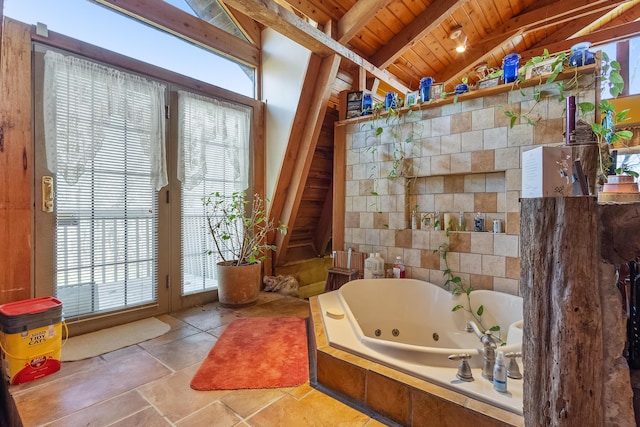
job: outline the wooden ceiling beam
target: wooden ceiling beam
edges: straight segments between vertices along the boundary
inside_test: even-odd
[[[542,48],[552,44],[564,41],[576,35],[579,31],[595,22],[602,17],[602,12],[595,12],[579,19],[573,20],[564,24],[561,28],[550,33],[549,36],[539,42],[533,47],[530,49],[538,48],[538,47]]]
[[[323,57],[335,54],[339,55],[358,66],[362,67],[370,74],[386,82],[400,93],[405,93],[410,90],[407,85],[392,74],[376,67],[371,63],[359,55],[330,37],[323,32],[301,19],[272,0],[223,0],[228,4],[258,22],[277,31],[308,49],[312,52]]]
[[[169,4],[163,1],[145,0],[92,0],[103,5],[185,39],[207,49],[214,50],[218,53],[235,61],[239,61],[247,65],[258,67],[260,63],[260,50],[255,46]]]
[[[336,53],[332,55],[322,58],[315,54],[311,56],[305,79],[301,96],[294,120],[283,162],[283,168],[280,173],[274,194],[270,215],[273,220],[281,222],[292,228],[296,219],[313,159],[318,139],[325,117],[326,110],[341,59]],[[283,234],[277,232],[274,244],[278,247],[274,254],[274,265],[279,266],[285,261],[288,245],[292,233]]]
[[[586,0],[559,0],[549,5],[541,7],[514,17],[497,28],[488,35],[483,42],[470,48],[464,62],[457,69],[442,76],[438,76],[438,81],[444,81],[446,87],[450,87],[463,76],[468,73],[471,68],[491,56],[499,54],[504,45],[511,42],[513,38],[530,31],[534,31],[585,17],[597,12],[606,13],[613,8],[625,2],[627,0],[598,0],[594,1]]]
[[[392,0],[358,0],[342,17],[338,22],[338,32],[337,39],[339,43],[344,44],[348,43],[352,38],[372,20],[378,12],[387,6]]]
[[[629,0],[558,0],[553,3],[546,5],[516,16],[510,19],[492,31],[489,35],[485,37],[486,43],[491,43],[492,39],[503,39],[505,35],[511,35],[520,34],[571,21],[599,12],[603,15],[613,9]]]
[[[457,9],[467,2],[467,0],[435,0],[419,15],[400,32],[397,34],[369,59],[377,67],[384,70],[397,59],[406,50],[410,48],[429,33],[433,31],[437,28]]]
[[[221,6],[227,11],[231,18],[251,43],[261,49],[262,43],[261,39],[262,31],[260,24],[245,15],[221,2]]]

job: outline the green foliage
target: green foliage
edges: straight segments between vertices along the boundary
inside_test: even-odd
[[[270,233],[278,231],[286,235],[287,229],[286,224],[280,223],[276,225],[268,217],[265,201],[256,193],[250,201],[244,191],[233,192],[230,196],[215,192],[202,199],[206,212],[206,219],[209,230],[214,242],[216,251],[223,262],[229,265],[240,265],[251,264],[266,259],[268,251],[276,250],[276,246],[267,243],[267,237]],[[215,251],[209,250],[209,255]]]
[[[474,310],[471,301],[471,296],[473,289],[471,285],[464,285],[460,277],[453,274],[453,272],[449,266],[447,256],[449,249],[448,244],[444,243],[432,252],[440,255],[444,263],[443,275],[446,279],[442,286],[450,290],[453,295],[466,295],[466,305],[456,304],[451,311],[454,312],[461,310],[470,313],[476,323],[481,329],[483,331],[489,330],[493,332],[500,332],[500,327],[498,324],[487,329],[483,324],[482,320],[482,316],[484,313],[484,306],[480,305],[477,309]],[[502,345],[507,344],[498,338],[502,343]]]

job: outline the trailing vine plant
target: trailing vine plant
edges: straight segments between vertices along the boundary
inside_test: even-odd
[[[488,328],[484,326],[482,319],[484,312],[483,304],[476,308],[472,307],[471,294],[474,288],[470,285],[465,285],[460,277],[454,274],[449,265],[447,257],[449,250],[449,243],[442,243],[433,252],[440,255],[444,263],[443,275],[445,278],[444,287],[451,291],[452,295],[465,295],[466,298],[465,305],[459,304],[455,305],[451,311],[454,312],[461,310],[468,312],[482,331],[500,332],[501,329],[499,325],[495,325]],[[495,337],[501,346],[507,344],[499,336]],[[447,225],[446,233],[449,238],[451,226]]]
[[[548,85],[553,84],[557,92],[557,102],[562,103],[572,92],[581,89],[579,78],[578,68],[574,68],[574,74],[566,81],[556,81],[558,77],[568,66],[569,54],[564,52],[551,56],[546,48],[542,55],[534,57],[526,62],[513,85],[514,88],[520,84],[525,82],[527,70],[546,61],[551,61],[551,73],[547,75],[544,81],[542,75],[538,79],[538,83],[533,89],[533,96],[534,102],[528,111],[518,113],[506,109],[504,113],[510,120],[510,125],[512,129],[520,119],[524,119],[529,124],[535,126],[540,118],[533,115],[535,108],[544,97],[549,98],[555,95],[543,93],[542,84]],[[616,113],[614,104],[606,99],[601,99],[598,105],[600,113],[604,118],[601,123],[596,117],[590,124],[591,129],[595,136],[600,153],[600,173],[605,177],[611,161],[603,150],[606,146],[627,140],[632,137],[632,131],[615,131],[615,126],[627,120],[628,109]],[[612,98],[617,98],[624,89],[624,81],[620,72],[620,64],[616,61],[610,59],[606,52],[602,51],[600,72],[601,86],[609,92]],[[577,107],[580,117],[589,124],[588,115],[595,112],[597,106],[590,101],[577,102]],[[615,174],[630,173],[623,168],[617,168]],[[525,95],[521,88],[521,93]]]

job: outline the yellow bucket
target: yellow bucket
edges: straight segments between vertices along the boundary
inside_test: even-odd
[[[18,384],[34,380],[58,371],[61,363],[62,329],[62,302],[52,297],[43,297],[0,305],[0,342],[2,366],[2,370],[7,381],[11,384]]]

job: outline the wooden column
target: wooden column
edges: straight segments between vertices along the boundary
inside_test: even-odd
[[[572,150],[572,159],[581,161],[583,171],[588,180],[589,194],[594,195],[596,194],[596,184],[600,170],[600,157],[598,148],[598,144],[573,144],[569,145]]]
[[[31,67],[31,27],[6,17],[4,21],[2,43],[2,60],[0,64],[0,183],[0,255],[0,304],[26,299],[32,297],[32,258],[33,236],[32,224],[33,192],[32,118]]]
[[[605,206],[598,205],[593,197],[521,199],[521,275],[520,290],[524,300],[524,320],[523,361],[525,366],[524,385],[524,414],[526,426],[635,426],[628,367],[622,355],[626,331],[620,296],[616,291],[613,263],[602,256],[603,240],[611,237],[601,231],[611,227],[610,222],[603,222]]]

